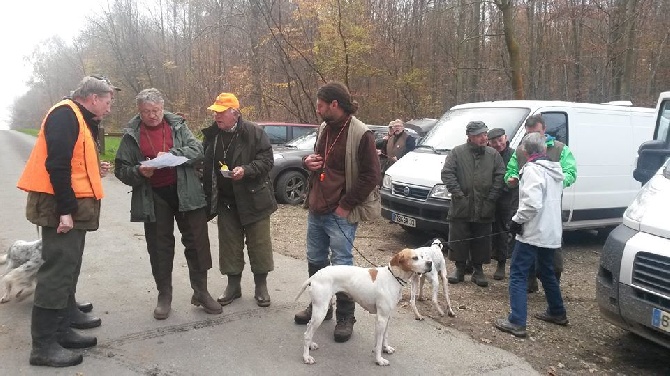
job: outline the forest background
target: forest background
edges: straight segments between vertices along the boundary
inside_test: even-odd
[[[220,92],[234,92],[240,100],[245,117],[254,121],[279,121],[316,123],[315,104],[318,87],[332,79],[346,83],[360,106],[358,117],[370,124],[385,124],[396,118],[440,117],[449,107],[466,102],[511,99],[561,100],[598,103],[625,99],[641,106],[653,106],[660,91],[670,90],[670,59],[666,59],[670,33],[670,1],[661,0],[263,0],[111,0],[105,8],[88,17],[83,31],[72,41],[55,37],[38,46],[28,59],[34,71],[27,93],[16,100],[11,111],[11,128],[38,128],[47,109],[73,89],[85,74],[103,74],[123,90],[116,95],[112,113],[104,123],[107,131],[120,131],[136,112],[135,95],[144,88],[155,87],[165,94],[167,111],[184,113],[195,131],[209,124],[213,116],[206,109]]]

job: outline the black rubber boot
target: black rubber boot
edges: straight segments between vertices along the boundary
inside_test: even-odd
[[[93,306],[91,302],[77,302],[76,304],[78,309],[82,312],[84,313],[88,313],[92,311],[93,310]]]
[[[89,348],[97,345],[97,338],[93,336],[83,336],[72,329],[71,316],[73,311],[77,311],[79,312],[74,301],[74,296],[71,296],[71,306],[61,311],[63,316],[60,322],[56,337],[57,341],[63,348],[74,349]]]
[[[222,308],[221,304],[214,300],[208,291],[207,282],[207,271],[195,271],[189,270],[189,275],[192,289],[194,290],[191,300],[191,304],[202,307],[207,314],[218,314],[222,313]]]
[[[496,280],[503,280],[505,277],[505,267],[506,263],[504,259],[503,261],[498,261],[496,271],[494,272],[493,279]]]
[[[154,275],[155,280],[158,292],[157,303],[153,314],[155,319],[159,320],[163,320],[168,318],[171,310],[172,294],[173,290],[171,280],[172,282],[171,274],[164,273],[165,275],[158,277]]]
[[[256,302],[259,307],[270,307],[271,301],[267,287],[267,277],[268,273],[260,273],[258,274],[254,274],[255,290],[254,298]]]
[[[471,277],[471,281],[475,283],[477,285],[481,287],[487,287],[489,283],[484,273],[482,268],[482,264],[473,264],[473,273]]]
[[[242,278],[241,274],[234,275],[232,274],[228,274],[228,283],[224,292],[217,300],[222,307],[231,303],[236,299],[241,298],[241,278]]]
[[[88,329],[98,327],[101,325],[101,319],[90,315],[81,311],[78,306],[76,301],[74,295],[70,295],[68,302],[69,317],[70,321],[70,327],[78,329]]]
[[[47,309],[33,306],[31,326],[32,348],[29,361],[31,365],[39,366],[60,367],[66,367],[80,364],[83,360],[83,356],[72,351],[64,348],[56,341],[56,334],[62,320],[65,310],[59,310]]]
[[[464,281],[465,271],[465,263],[463,262],[455,262],[455,267],[453,271],[448,277],[448,282],[451,284],[456,284]]]
[[[353,328],[355,321],[355,303],[351,297],[347,293],[338,292],[336,295],[336,316],[337,320],[334,332],[334,340],[340,343],[348,341],[353,333]]]
[[[311,320],[312,310],[312,304],[310,303],[307,308],[299,312],[294,315],[294,320],[296,324],[301,325],[306,325]],[[310,277],[318,271],[329,265],[323,265],[321,266],[309,263],[308,264],[308,273]],[[333,310],[331,305],[329,308],[325,317],[324,320],[331,320],[333,315]]]

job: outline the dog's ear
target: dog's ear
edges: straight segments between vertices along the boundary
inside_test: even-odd
[[[439,238],[434,238],[431,244],[431,246],[434,245],[438,245],[441,251],[442,250],[443,250],[446,243],[444,239],[437,237]]]

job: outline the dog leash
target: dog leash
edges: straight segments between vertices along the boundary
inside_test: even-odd
[[[399,277],[395,275],[390,267],[391,266],[387,266],[388,269],[391,274],[397,281],[401,286],[403,286],[407,285],[407,281],[406,281]]]

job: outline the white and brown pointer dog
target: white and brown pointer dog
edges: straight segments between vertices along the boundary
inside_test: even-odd
[[[304,336],[304,345],[303,360],[305,364],[312,364],[316,362],[309,352],[318,348],[318,344],[313,341],[313,336],[325,317],[332,298],[338,292],[344,292],[350,295],[359,305],[372,314],[376,314],[375,345],[375,358],[378,365],[389,365],[389,361],[382,357],[382,352],[391,354],[396,350],[388,344],[388,328],[390,317],[401,298],[403,286],[407,283],[414,273],[425,273],[431,271],[432,263],[423,254],[412,249],[404,249],[392,257],[389,267],[365,268],[346,265],[339,265],[329,266],[320,270],[303,283],[300,291],[296,297],[296,301],[309,285],[312,307],[312,315]]]
[[[0,256],[0,264],[8,263],[6,269],[2,276],[1,280],[5,288],[5,293],[0,299],[0,303],[5,303],[10,301],[14,296],[18,302],[22,300],[34,293],[36,282],[36,273],[44,262],[42,258],[42,239],[30,242],[19,240],[12,244],[6,254]]]
[[[446,304],[447,312],[449,317],[456,317],[452,308],[449,296],[447,276],[447,264],[442,252],[443,246],[443,241],[436,237],[429,246],[417,248],[416,251],[422,253],[428,260],[432,261],[432,267],[431,271],[421,275],[415,274],[411,279],[411,290],[410,305],[413,309],[416,320],[423,320],[423,316],[419,312],[415,303],[418,290],[418,300],[423,301],[423,286],[426,278],[428,278],[432,286],[432,301],[440,316],[444,316],[444,312],[440,306],[438,300],[438,294],[440,287],[440,281],[442,282]]]

